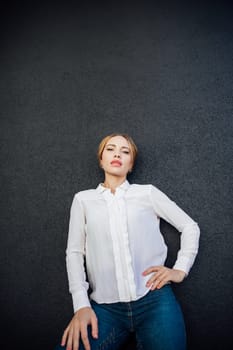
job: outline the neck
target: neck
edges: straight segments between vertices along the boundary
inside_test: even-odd
[[[110,189],[112,193],[115,193],[116,188],[122,184],[126,179],[126,177],[120,177],[112,176],[108,174],[105,174],[105,180],[103,184],[103,186]]]

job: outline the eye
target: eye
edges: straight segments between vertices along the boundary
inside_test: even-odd
[[[109,151],[113,151],[113,148],[107,147],[106,150]]]
[[[128,151],[123,151],[123,153],[127,154],[131,153]]]

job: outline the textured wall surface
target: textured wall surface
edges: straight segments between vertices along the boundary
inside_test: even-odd
[[[232,194],[233,114],[233,19],[231,6],[223,2],[208,4],[195,3],[179,4],[157,1],[130,5],[75,5],[38,6],[34,3],[2,10],[1,30],[0,83],[1,184],[0,289],[1,314],[4,325],[1,340],[10,349],[29,347],[35,349],[52,349],[60,339],[62,332],[72,315],[72,305],[68,287],[65,265],[65,253],[70,206],[74,193],[87,188],[95,188],[103,177],[96,160],[96,148],[102,137],[116,131],[130,133],[138,145],[139,155],[135,170],[129,178],[129,182],[154,184],[168,195],[199,223],[201,229],[200,252],[188,278],[174,289],[183,309],[188,335],[188,349],[226,349],[228,344],[233,341],[232,331],[233,317],[233,275]],[[172,266],[179,244],[179,236],[175,229],[163,221],[161,227],[169,247],[168,266]]]

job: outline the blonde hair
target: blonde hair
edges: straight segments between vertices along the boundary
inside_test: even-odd
[[[108,135],[102,139],[98,147],[97,158],[98,156],[99,165],[102,158],[102,154],[107,143],[111,138],[117,136],[121,136],[125,138],[128,142],[129,143],[132,154],[132,165],[134,165],[135,160],[138,153],[138,150],[136,145],[133,140],[128,134],[120,133],[115,133]]]

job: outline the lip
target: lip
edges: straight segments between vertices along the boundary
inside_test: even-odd
[[[120,166],[122,165],[122,162],[118,160],[113,160],[111,163],[111,165]]]

